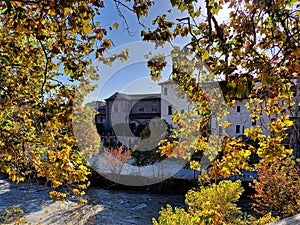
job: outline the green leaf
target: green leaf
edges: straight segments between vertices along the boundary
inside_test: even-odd
[[[205,51],[201,58],[203,62],[204,61],[207,60],[209,57],[209,53],[206,49]]]
[[[5,8],[4,8],[1,10],[0,11],[1,14],[5,14],[8,9],[6,6]]]

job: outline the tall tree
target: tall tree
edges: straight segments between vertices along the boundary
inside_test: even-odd
[[[205,91],[205,87],[196,83],[193,72],[201,67],[204,61],[210,68],[210,77],[226,80],[221,85],[227,103],[234,104],[234,99],[247,95],[250,100],[248,107],[252,113],[251,118],[259,121],[261,126],[253,127],[245,131],[251,138],[261,141],[257,153],[265,160],[270,161],[290,155],[291,150],[282,146],[282,141],[287,138],[287,133],[282,131],[293,125],[293,118],[297,117],[298,108],[294,105],[298,98],[293,98],[298,89],[297,82],[300,70],[299,59],[299,1],[227,1],[219,0],[202,2],[201,7],[198,1],[186,1],[176,0],[170,1],[173,6],[188,16],[177,18],[177,22],[168,20],[167,13],[157,17],[152,23],[158,27],[141,32],[145,41],[157,41],[157,45],[163,45],[167,42],[172,42],[177,38],[185,38],[190,41],[183,47],[175,47],[172,53],[173,61],[173,68],[172,79],[183,88],[200,111],[202,118],[198,126],[204,125],[203,119],[211,109]],[[157,58],[151,58],[149,64],[152,77],[157,78],[159,71],[163,69],[162,63],[155,63]],[[229,13],[228,21],[219,22],[219,13]],[[270,135],[266,134],[259,135],[264,127],[269,130]],[[262,81],[254,86],[254,77]],[[267,121],[262,121],[262,114],[267,115]],[[293,131],[297,131],[296,122]],[[180,118],[174,121],[181,122]]]
[[[105,50],[111,48],[112,42],[106,37],[107,31],[97,19],[105,3],[99,0],[83,1],[74,0],[68,1],[58,1],[38,0],[32,1],[6,0],[0,2],[0,93],[0,171],[8,174],[13,181],[23,181],[28,174],[46,178],[52,185],[53,189],[68,184],[76,195],[81,193],[88,183],[87,178],[89,171],[84,154],[88,153],[94,143],[84,143],[84,147],[79,149],[72,128],[72,122],[77,123],[71,114],[76,107],[78,114],[86,121],[80,121],[83,135],[91,137],[97,133],[87,128],[92,126],[90,111],[81,107],[82,100],[77,105],[73,105],[76,89],[78,95],[84,96],[94,88],[90,82],[98,77],[96,70],[92,64],[92,57],[104,59],[103,54]],[[67,195],[54,191],[50,195],[59,198],[63,198]],[[123,59],[127,57],[125,52],[111,57]]]
[[[181,135],[181,142],[164,142],[161,148],[162,152],[169,155],[174,150],[186,151],[188,149],[210,154],[209,141],[205,132],[200,132],[195,136],[195,131],[199,131],[207,125],[204,121],[207,117],[212,120],[213,112],[204,86],[196,82],[192,71],[200,68],[201,62],[205,62],[211,71],[210,77],[222,79],[226,82],[220,83],[229,108],[234,105],[235,99],[246,95],[249,99],[247,107],[251,114],[252,120],[257,120],[258,124],[245,130],[246,135],[258,142],[258,147],[253,146],[247,149],[245,143],[235,138],[230,138],[225,135],[222,145],[215,149],[218,157],[213,160],[209,174],[216,179],[238,173],[243,169],[253,170],[261,165],[279,165],[278,161],[284,161],[291,156],[294,149],[294,156],[299,156],[297,145],[299,141],[299,121],[298,117],[299,89],[298,85],[300,68],[299,60],[300,56],[300,39],[299,10],[300,2],[296,0],[250,1],[212,0],[196,1],[170,0],[172,6],[183,12],[184,16],[176,21],[168,20],[168,13],[157,17],[152,23],[157,27],[141,32],[145,41],[157,41],[157,46],[162,45],[166,42],[172,42],[177,38],[185,38],[188,43],[183,47],[176,47],[172,53],[173,61],[173,68],[172,79],[183,88],[199,110],[193,113],[201,117],[198,121],[192,124],[186,116],[175,115],[172,120],[178,123],[180,129],[175,132]],[[159,62],[157,57],[150,60],[151,76],[157,79],[165,64],[161,63],[165,58],[161,57]],[[260,162],[254,166],[248,163],[251,152],[256,154],[261,158]],[[194,135],[198,141],[192,142],[185,142],[184,135]],[[227,21],[220,21],[220,13],[230,13]],[[262,189],[258,181],[256,185],[260,197],[263,196]],[[284,202],[292,208],[293,213],[298,213],[297,209],[287,202]],[[199,168],[199,164],[193,161],[190,165],[194,168]],[[260,170],[260,176],[273,173]],[[274,209],[267,202],[262,208]],[[254,78],[260,79],[258,83],[254,84]],[[290,175],[285,173],[284,177],[289,180]],[[222,126],[227,127],[229,123],[223,123]],[[174,153],[181,155],[179,151]]]

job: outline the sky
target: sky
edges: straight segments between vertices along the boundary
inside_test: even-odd
[[[100,12],[99,21],[101,21],[101,25],[107,28],[108,32],[108,37],[113,41],[114,45],[109,51],[109,54],[117,53],[125,49],[129,49],[129,60],[123,63],[116,61],[111,67],[94,60],[94,65],[99,67],[100,80],[95,83],[100,87],[86,97],[85,102],[104,100],[116,92],[132,94],[160,93],[160,88],[158,83],[167,80],[171,72],[171,59],[167,57],[167,64],[166,68],[163,72],[161,80],[157,82],[151,80],[150,76],[150,72],[147,66],[147,60],[144,56],[149,52],[158,53],[162,53],[166,55],[172,50],[172,46],[167,44],[164,48],[156,49],[152,43],[143,42],[140,34],[143,27],[139,25],[136,16],[125,9],[123,11],[130,29],[130,34],[124,30],[122,19],[118,14],[113,1],[109,0],[105,2],[105,8]],[[150,9],[148,17],[144,17],[140,20],[147,27],[152,26],[151,24],[152,20],[163,13],[167,14],[167,18],[173,20],[177,18],[182,18],[186,16],[179,11],[173,8],[169,14],[167,10],[171,8],[169,1],[160,1],[156,0],[154,6]],[[219,15],[219,20],[223,21],[228,19],[229,11],[230,10],[226,9]],[[187,40],[175,40],[174,44],[183,46]],[[115,22],[119,23],[119,28],[110,30],[109,28]]]

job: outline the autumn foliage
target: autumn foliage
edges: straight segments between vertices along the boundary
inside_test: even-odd
[[[299,193],[300,189],[299,168],[296,164],[291,157],[283,160],[270,163],[265,162],[261,164],[258,170],[259,179],[255,181],[253,186],[256,192],[256,194],[252,197],[254,201],[253,205],[257,214],[260,215],[270,212],[283,218],[291,216],[300,213],[300,206]]]
[[[258,177],[254,185],[256,192],[254,205],[260,216],[269,213],[283,217],[298,213],[298,167],[293,161],[299,154],[298,144],[299,140],[299,74],[300,70],[299,39],[299,10],[300,2],[296,0],[282,1],[225,1],[221,0],[203,1],[201,5],[196,1],[185,1],[175,0],[170,2],[172,6],[185,14],[173,21],[169,15],[170,11],[157,17],[153,21],[155,28],[142,31],[142,35],[145,41],[157,41],[157,46],[163,46],[166,42],[174,44],[177,38],[182,39],[189,43],[182,47],[176,45],[171,53],[173,69],[171,79],[182,88],[191,100],[194,107],[190,112],[183,115],[173,114],[173,122],[179,125],[173,133],[174,141],[167,140],[162,143],[161,152],[165,154],[190,157],[189,151],[201,153],[213,163],[208,172],[210,176],[216,180],[228,177],[233,174],[241,174],[242,169],[258,172]],[[213,121],[225,129],[232,125],[225,121],[226,112],[220,112],[220,96],[211,99],[204,83],[224,79],[220,84],[227,107],[231,107],[241,99],[248,98],[247,110],[251,113],[250,118],[257,123],[242,132],[256,144],[248,145],[237,139],[226,136],[218,138],[208,134],[208,129],[206,121]],[[172,210],[168,208],[161,212],[161,224],[172,224],[170,218],[189,224],[202,224],[195,220],[192,213],[179,209]],[[159,79],[165,57],[158,55],[160,62],[156,67],[152,62],[150,68],[150,75],[155,79]],[[195,169],[201,169],[201,163],[195,161],[189,164]],[[225,8],[229,13],[228,19],[219,19]],[[204,79],[196,81],[195,77],[200,70]],[[207,75],[203,66],[204,61],[210,70]],[[252,156],[258,157],[259,161],[249,162]],[[212,197],[208,202],[214,202],[216,197]],[[199,213],[203,212],[203,208],[199,207]],[[222,222],[211,222],[216,225]]]
[[[86,157],[94,143],[85,143],[82,149],[78,144],[78,140],[74,135],[72,124],[74,121],[73,112],[74,106],[79,114],[87,114],[81,122],[86,125],[85,130],[90,130],[92,123],[92,114],[81,107],[82,101],[85,95],[94,88],[89,81],[98,78],[95,68],[93,68],[91,59],[87,56],[94,53],[95,57],[102,57],[102,53],[111,46],[111,41],[105,37],[107,33],[94,19],[104,5],[102,1],[11,1],[0,1],[0,72],[1,76],[0,81],[0,171],[8,174],[13,181],[20,182],[29,176],[45,178],[52,187],[51,197],[65,198],[66,193],[58,193],[56,189],[63,185],[69,185],[72,194],[84,194],[83,190],[88,186],[87,177],[89,173]],[[81,97],[76,100],[77,106],[74,105],[76,88]],[[94,138],[88,133],[81,132],[87,137]],[[63,83],[61,78],[65,76],[66,80]]]
[[[175,20],[169,19],[171,9],[153,19],[152,27],[141,32],[144,41],[155,41],[157,48],[182,38],[187,44],[183,47],[175,46],[171,52],[173,70],[170,77],[185,93],[193,104],[192,109],[184,115],[174,114],[173,122],[179,125],[162,144],[160,150],[163,155],[190,158],[191,152],[200,153],[212,163],[208,173],[216,181],[234,174],[241,174],[242,169],[258,172],[258,178],[253,185],[257,192],[254,197],[257,214],[266,216],[252,223],[261,224],[275,220],[270,213],[285,217],[299,212],[299,182],[297,177],[299,170],[292,157],[299,134],[299,105],[300,41],[299,12],[300,2],[296,0],[253,1],[239,0],[204,0],[202,7],[197,0],[170,0],[171,7],[185,14]],[[71,187],[70,195],[82,195],[88,184],[87,176],[90,172],[85,159],[98,144],[91,141],[91,111],[82,108],[83,99],[94,87],[90,81],[98,79],[97,70],[92,65],[90,55],[109,65],[116,59],[123,61],[128,58],[128,51],[121,52],[117,55],[104,56],[105,51],[114,44],[107,36],[107,30],[96,19],[105,5],[105,1],[89,0],[51,1],[47,0],[25,1],[0,1],[0,171],[8,174],[13,181],[22,182],[28,176],[44,177],[52,187],[51,197],[63,199],[68,195],[55,190],[64,184]],[[187,193],[188,210],[167,208],[161,211],[161,215],[156,224],[248,224],[239,217],[239,210],[235,203],[243,191],[239,182],[220,181]],[[249,98],[248,109],[256,123],[243,133],[258,145],[247,147],[242,141],[223,135],[210,135],[209,124],[212,119],[224,129],[232,126],[223,120],[227,112],[221,109],[234,106],[236,99]],[[139,22],[142,16],[147,16],[153,2],[148,0],[115,1],[119,15],[122,7],[136,14]],[[167,65],[165,55],[159,54],[149,59],[150,74],[154,80],[160,79],[162,71]],[[209,98],[213,89],[201,84],[223,79],[222,94],[215,92],[215,98]],[[119,150],[108,153],[124,161],[128,156]],[[226,7],[229,12],[228,20],[221,20],[218,17]],[[204,80],[195,81],[195,73],[207,71]],[[252,154],[258,156],[261,161],[254,163],[248,163]],[[201,170],[201,163],[195,161],[189,164],[195,169]],[[80,132],[83,124],[87,125],[85,132]],[[67,82],[60,82],[60,77],[66,77]],[[77,120],[76,114],[85,121]],[[254,83],[254,78],[258,79],[260,83]],[[119,24],[112,24],[116,30]],[[225,99],[225,103],[220,101],[221,97]],[[228,211],[221,210],[224,205]],[[74,106],[77,113],[73,114]]]

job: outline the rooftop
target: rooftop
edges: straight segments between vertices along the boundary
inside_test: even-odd
[[[105,99],[105,101],[114,100],[117,98],[122,99],[131,100],[136,99],[153,98],[160,98],[161,96],[161,94],[159,93],[140,94],[130,94],[115,92],[117,93],[115,93],[111,96],[109,98]]]

